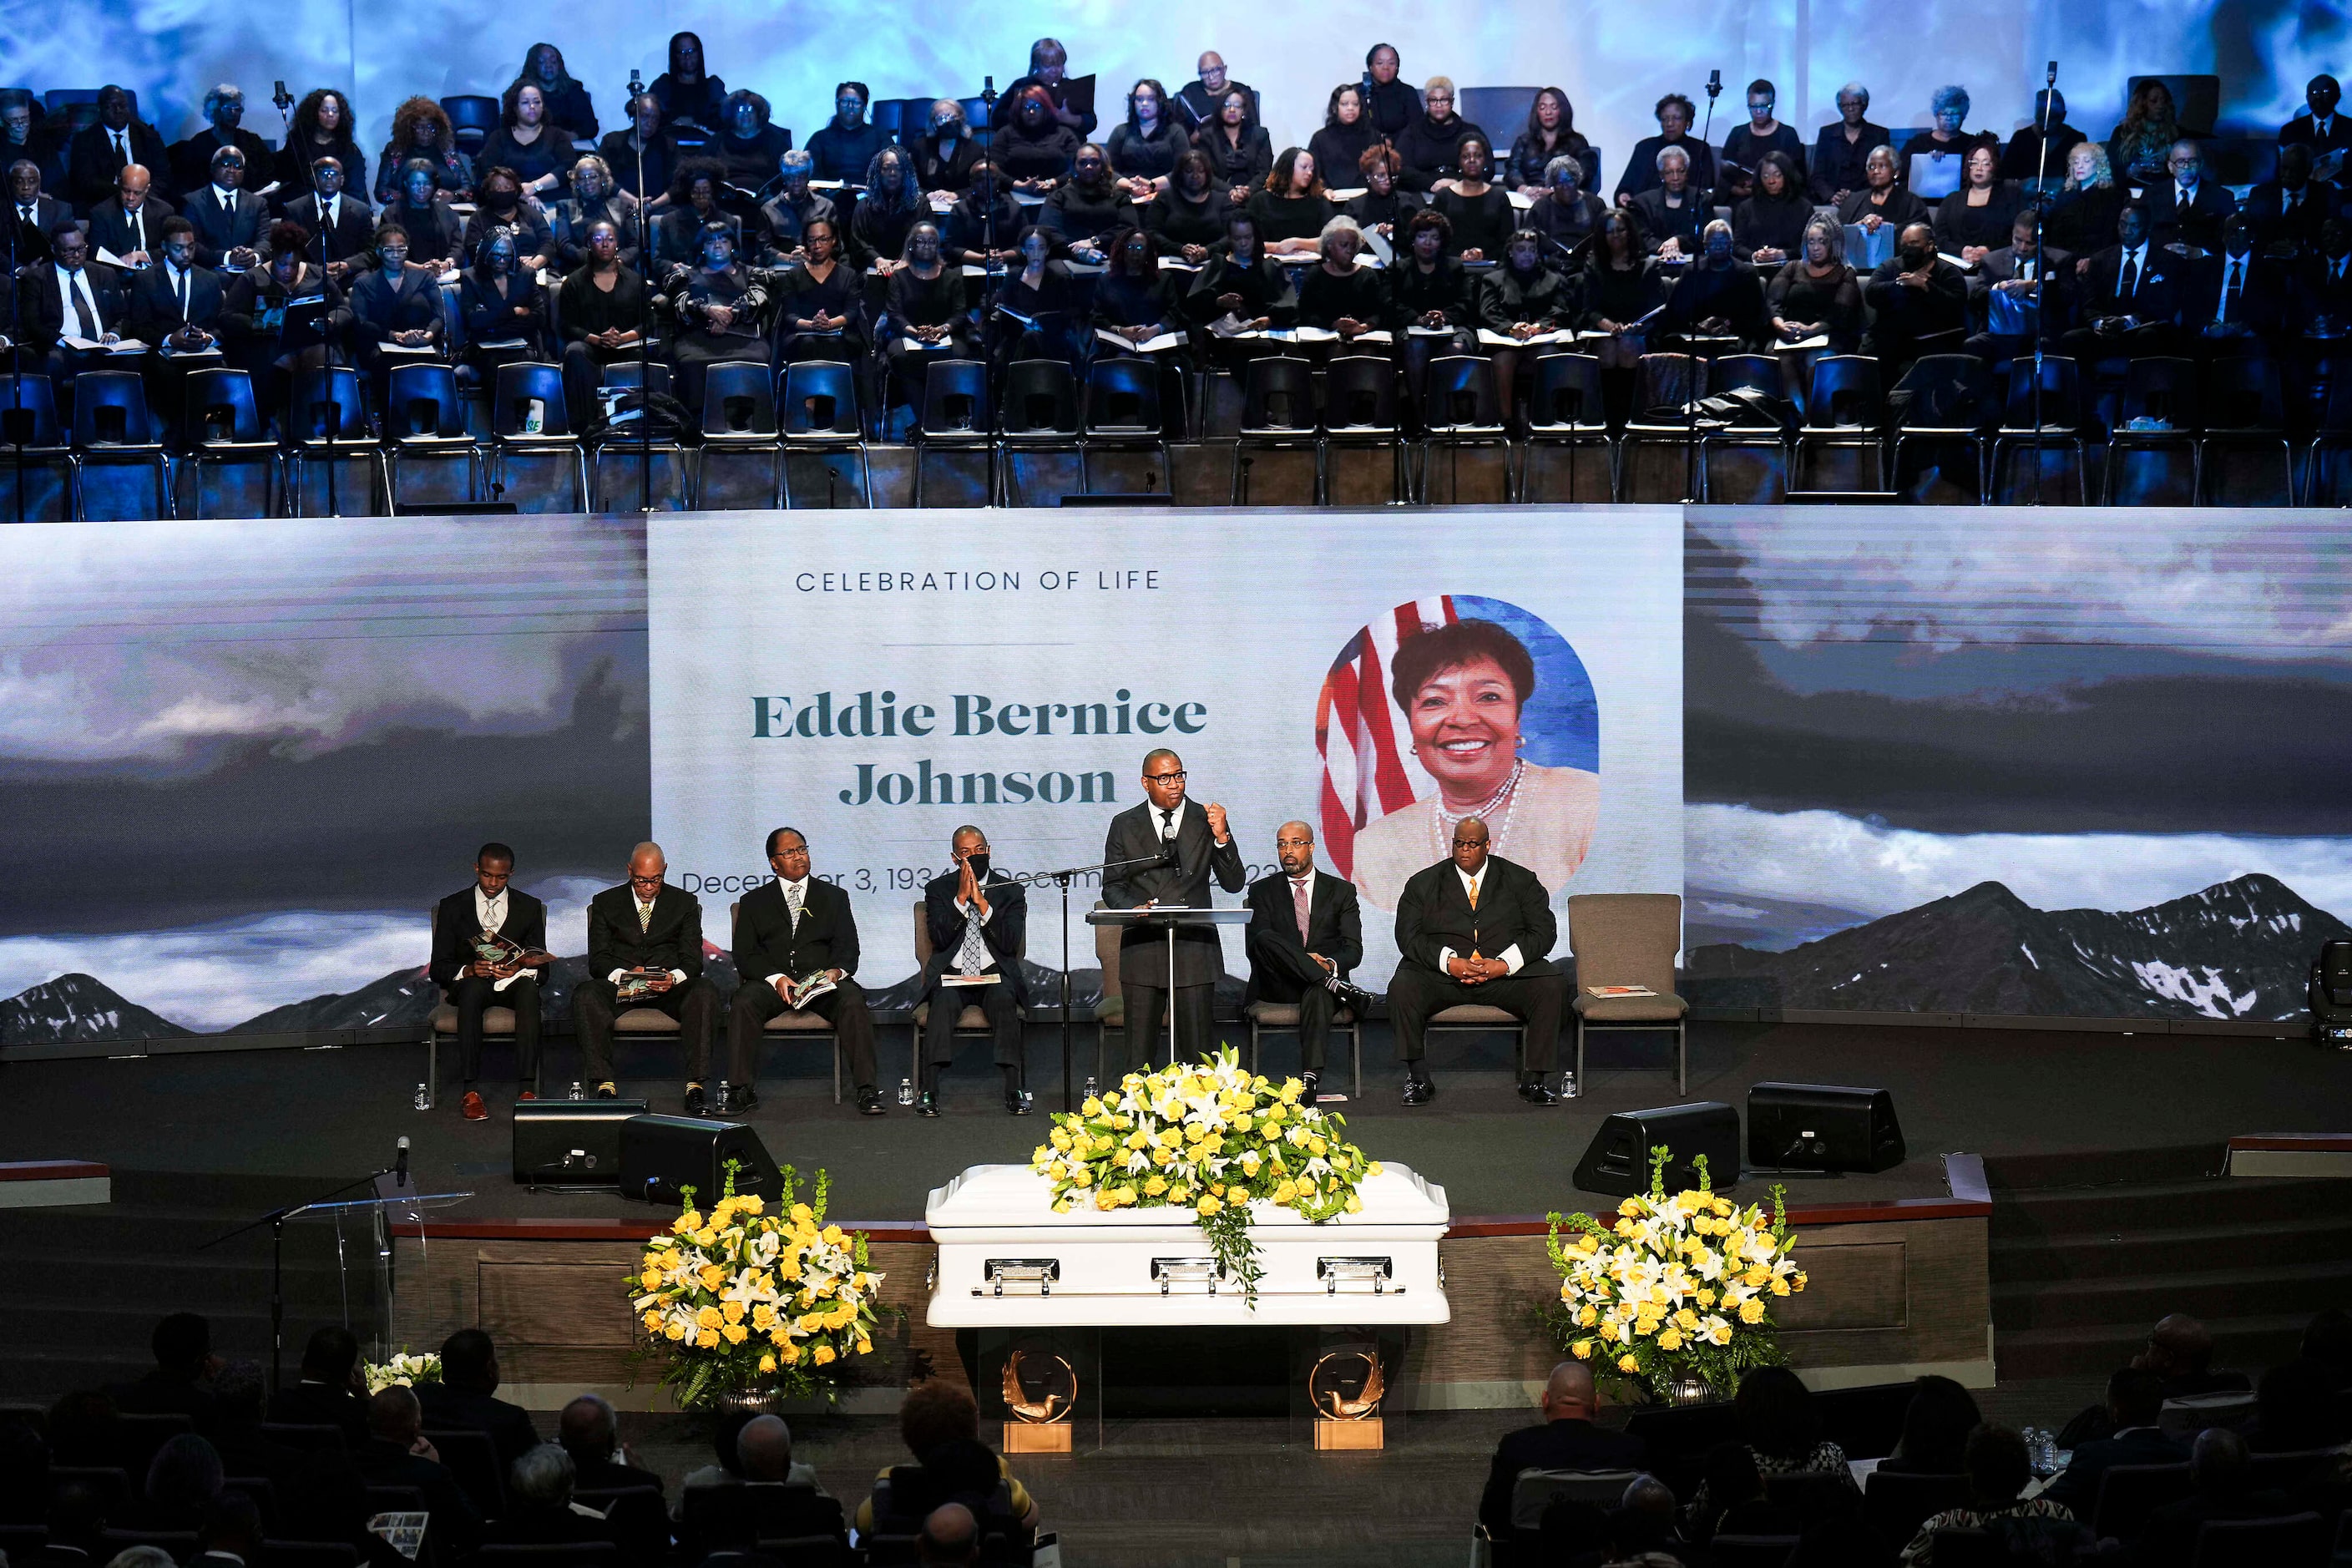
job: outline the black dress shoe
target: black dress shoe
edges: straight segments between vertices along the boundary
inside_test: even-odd
[[[738,1115],[745,1114],[757,1108],[759,1098],[754,1089],[749,1085],[734,1088],[724,1110],[726,1114]]]
[[[684,1098],[684,1112],[690,1117],[702,1117],[706,1111],[707,1100],[704,1089],[698,1085],[692,1085],[687,1089]]]
[[[918,1116],[929,1119],[938,1119],[941,1113],[936,1091],[925,1090],[919,1097],[915,1110]]]
[[[1436,1098],[1437,1089],[1433,1079],[1408,1079],[1402,1094],[1402,1103],[1408,1106],[1426,1105]]]
[[[880,1116],[887,1113],[884,1097],[877,1088],[867,1086],[857,1090],[857,1103],[860,1113],[868,1116]]]
[[[1539,1079],[1520,1084],[1517,1091],[1520,1098],[1531,1104],[1540,1106],[1549,1106],[1559,1104],[1559,1095]]]
[[[1005,1097],[1005,1106],[1009,1114],[1014,1116],[1026,1116],[1034,1114],[1034,1100],[1031,1092],[1025,1089],[1007,1090]]]
[[[1318,1077],[1313,1073],[1303,1073],[1301,1079],[1303,1088],[1298,1103],[1304,1107],[1312,1108],[1317,1104]]]

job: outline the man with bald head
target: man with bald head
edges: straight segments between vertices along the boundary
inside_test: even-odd
[[[613,1040],[615,1019],[623,1011],[646,1007],[678,1020],[688,1084],[684,1105],[688,1115],[702,1115],[717,1004],[715,989],[704,971],[701,910],[696,896],[666,882],[667,858],[657,843],[637,844],[629,858],[627,882],[595,894],[588,911],[588,973],[574,992],[574,1013],[589,1077],[598,1098],[617,1098]]]
[[[1587,1363],[1570,1360],[1555,1365],[1538,1399],[1543,1423],[1512,1431],[1500,1440],[1480,1502],[1479,1517],[1497,1542],[1511,1539],[1511,1492],[1518,1474],[1524,1469],[1642,1470],[1648,1462],[1646,1445],[1640,1437],[1596,1426],[1593,1418],[1597,1408],[1592,1374]]]
[[[917,1542],[917,1563],[928,1568],[946,1568],[974,1563],[979,1561],[979,1524],[973,1513],[962,1503],[950,1502],[940,1505],[927,1517]]]
[[[1255,103],[1255,94],[1248,85],[1230,78],[1225,61],[1215,50],[1202,52],[1196,63],[1197,78],[1177,92],[1174,107],[1185,132],[1193,132],[1213,121],[1225,95],[1236,89],[1251,96]]]
[[[152,193],[152,173],[142,164],[127,165],[117,177],[114,195],[98,205],[91,215],[89,232],[92,244],[117,258],[127,266],[142,268],[162,260],[162,224],[175,215],[175,209]]]
[[[1230,893],[1243,891],[1246,873],[1223,806],[1213,802],[1204,806],[1187,798],[1187,773],[1175,752],[1160,747],[1147,753],[1140,771],[1144,802],[1115,816],[1108,831],[1103,860],[1120,868],[1104,872],[1103,900],[1111,909],[1205,908],[1213,902],[1212,878]],[[1223,970],[1223,948],[1214,925],[1177,924],[1171,962],[1167,926],[1138,921],[1122,929],[1119,962],[1128,1058],[1141,1068],[1156,1055],[1163,1016],[1173,1017],[1174,1058],[1189,1062],[1213,1045],[1214,985]]]
[[[1244,937],[1252,969],[1244,1007],[1263,1023],[1261,1007],[1297,1007],[1306,1105],[1315,1104],[1328,1035],[1339,1006],[1345,977],[1362,959],[1360,904],[1353,883],[1316,868],[1314,829],[1306,822],[1293,820],[1278,828],[1275,840],[1278,870],[1251,885],[1245,900],[1252,915]],[[1363,994],[1348,985],[1353,997]]]

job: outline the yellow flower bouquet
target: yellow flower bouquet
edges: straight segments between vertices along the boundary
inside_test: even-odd
[[[1343,1137],[1344,1118],[1298,1104],[1305,1085],[1295,1078],[1278,1083],[1240,1068],[1237,1052],[1229,1047],[1214,1056],[1143,1075],[1129,1072],[1111,1092],[1087,1099],[1076,1113],[1055,1113],[1047,1141],[1034,1151],[1031,1168],[1051,1183],[1054,1210],[1189,1207],[1228,1277],[1236,1280],[1253,1303],[1261,1271],[1249,1229],[1251,1205],[1264,1203],[1319,1224],[1362,1208],[1359,1184],[1382,1168]]]
[[[1769,1215],[1762,1205],[1740,1207],[1713,1193],[1704,1156],[1695,1161],[1701,1186],[1667,1195],[1663,1173],[1670,1151],[1661,1145],[1653,1149],[1650,1195],[1625,1199],[1610,1226],[1588,1215],[1551,1215],[1548,1251],[1562,1278],[1558,1305],[1547,1304],[1541,1315],[1564,1351],[1605,1375],[1638,1383],[1655,1394],[1671,1383],[1697,1379],[1717,1391],[1731,1390],[1743,1370],[1784,1362],[1769,1303],[1805,1289],[1808,1277],[1793,1262],[1782,1187],[1770,1189]],[[1563,1242],[1563,1227],[1578,1234]]]
[[[735,1168],[730,1162],[724,1192],[706,1214],[695,1207],[693,1189],[685,1189],[685,1208],[667,1231],[648,1240],[638,1271],[627,1277],[630,1297],[650,1351],[664,1360],[662,1380],[681,1409],[705,1408],[728,1394],[770,1391],[793,1398],[821,1392],[832,1399],[843,1372],[855,1358],[872,1354],[880,1275],[868,1268],[868,1237],[826,1223],[829,1173],[816,1173],[812,1203],[798,1202],[798,1173],[783,1166],[782,1197],[772,1210],[759,1195],[735,1195]]]

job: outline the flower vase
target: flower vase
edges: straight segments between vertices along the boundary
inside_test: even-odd
[[[1672,1408],[1724,1404],[1728,1397],[1725,1392],[1698,1376],[1684,1376],[1654,1385],[1653,1392],[1657,1403]]]

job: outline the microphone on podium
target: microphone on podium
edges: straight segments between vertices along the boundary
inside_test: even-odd
[[[410,1139],[403,1134],[396,1142],[395,1186],[404,1188],[408,1184],[408,1172],[410,1153]]]

